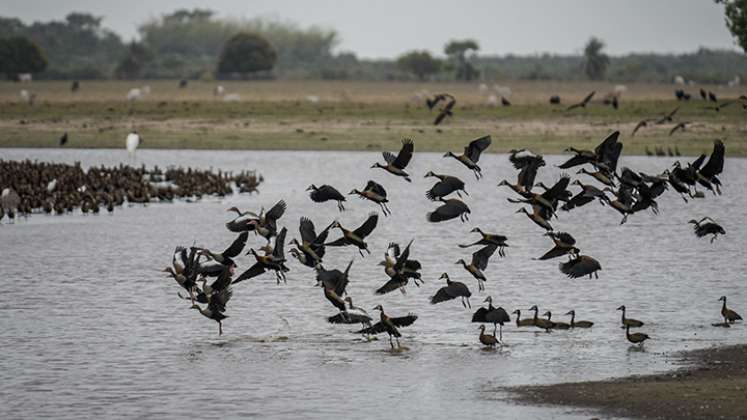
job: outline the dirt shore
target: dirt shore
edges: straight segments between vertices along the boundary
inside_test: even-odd
[[[738,345],[699,350],[673,355],[673,359],[688,366],[666,374],[629,377],[603,381],[557,384],[553,385],[516,387],[507,389],[518,402],[528,404],[555,405],[589,408],[606,415],[642,418],[681,419],[747,418],[747,345]]]

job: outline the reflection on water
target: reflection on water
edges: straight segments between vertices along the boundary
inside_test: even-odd
[[[505,200],[513,193],[495,186],[500,179],[516,177],[504,155],[486,155],[481,163],[485,177],[479,183],[455,161],[432,154],[416,154],[410,168],[413,184],[368,167],[380,157],[376,153],[139,151],[137,164],[184,165],[229,170],[256,169],[267,178],[258,195],[117,209],[113,215],[36,216],[0,228],[3,247],[0,271],[1,417],[111,417],[210,418],[247,416],[284,418],[377,417],[467,418],[490,412],[499,417],[574,417],[573,411],[512,405],[497,388],[508,385],[571,381],[650,372],[668,368],[663,353],[746,340],[745,328],[713,328],[709,323],[719,321],[719,296],[726,294],[733,308],[747,308],[744,255],[747,160],[729,159],[726,164],[724,195],[686,204],[671,190],[660,201],[661,215],[637,214],[621,227],[616,211],[596,204],[560,216],[552,225],[575,235],[583,251],[597,258],[603,266],[599,280],[568,280],[559,273],[556,262],[531,261],[553,245],[537,227]],[[370,308],[381,302],[390,314],[418,313],[420,319],[411,327],[402,329],[406,352],[390,354],[386,338],[367,343],[344,326],[326,324],[325,317],[335,312],[315,285],[311,270],[292,262],[287,286],[277,286],[272,273],[237,285],[221,338],[213,321],[205,319],[176,297],[177,285],[158,271],[168,263],[174,245],[196,243],[220,249],[234,238],[224,227],[230,205],[255,209],[285,198],[289,208],[281,222],[296,236],[300,215],[310,216],[319,227],[338,217],[342,224],[357,226],[376,204],[351,198],[341,215],[333,203],[313,204],[304,189],[310,184],[331,183],[343,192],[362,187],[369,178],[385,185],[391,197],[392,216],[382,219],[368,241],[374,255],[362,259],[354,248],[330,249],[325,265],[341,268],[355,258],[349,291],[359,306]],[[477,325],[469,322],[471,315],[457,300],[433,306],[427,300],[441,285],[437,279],[444,272],[471,286],[476,304],[489,293],[500,306],[525,309],[534,304],[559,315],[575,308],[578,318],[596,322],[592,329],[548,333],[504,327],[505,347],[491,352],[480,348]],[[425,214],[435,206],[423,197],[433,180],[421,178],[429,170],[458,175],[466,181],[472,215],[471,223],[427,224]],[[486,294],[478,294],[475,281],[454,263],[470,253],[454,246],[466,240],[473,225],[509,236],[508,257],[490,261]],[[414,237],[413,256],[423,263],[424,286],[380,297],[371,293],[387,279],[377,263],[389,241],[405,242]],[[2,159],[34,158],[94,165],[129,161],[124,150],[18,150],[2,150]],[[652,336],[644,351],[631,350],[619,325],[618,305],[627,304],[630,316],[647,322],[644,331]],[[707,215],[719,221],[728,232],[714,243],[696,238],[686,220]],[[657,173],[672,164],[672,158],[623,158],[622,165]],[[560,157],[549,157],[537,180],[555,181]],[[240,268],[248,266],[251,257],[239,257]],[[250,246],[263,243],[250,237]]]

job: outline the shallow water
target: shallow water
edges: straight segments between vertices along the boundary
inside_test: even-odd
[[[504,386],[594,379],[667,370],[666,353],[718,344],[746,342],[745,328],[715,329],[709,323],[719,321],[719,296],[728,294],[730,306],[747,312],[745,215],[747,159],[727,159],[723,195],[685,203],[671,190],[659,200],[661,215],[635,214],[623,227],[615,210],[593,204],[560,216],[552,225],[575,236],[583,252],[596,257],[603,266],[599,279],[567,280],[558,270],[556,261],[531,261],[552,246],[540,229],[505,200],[514,193],[495,186],[500,178],[516,179],[505,155],[485,155],[481,164],[485,178],[479,182],[458,163],[435,154],[417,153],[411,164],[412,185],[369,166],[381,158],[379,153],[341,152],[159,151],[139,150],[136,164],[200,166],[226,170],[257,169],[266,179],[258,194],[206,200],[195,204],[180,203],[118,208],[113,215],[34,216],[0,228],[3,247],[0,265],[0,389],[2,418],[137,418],[308,417],[471,418],[488,413],[497,418],[574,418],[578,411],[514,405],[500,389]],[[331,183],[343,192],[362,187],[369,178],[383,184],[389,192],[393,216],[382,219],[368,241],[374,255],[362,259],[354,248],[329,249],[324,265],[341,268],[355,258],[349,290],[357,305],[370,308],[381,302],[391,315],[418,313],[418,322],[402,330],[408,351],[390,354],[386,339],[365,343],[347,327],[327,324],[324,317],[336,313],[314,285],[313,271],[293,261],[286,286],[277,286],[271,273],[236,286],[221,338],[215,325],[177,298],[178,285],[158,271],[169,263],[174,245],[198,243],[219,250],[235,238],[222,224],[231,218],[225,209],[231,206],[256,209],[285,198],[289,208],[281,222],[296,237],[300,215],[310,216],[319,228],[337,217],[344,226],[357,227],[377,205],[352,198],[341,215],[333,203],[313,204],[304,189],[311,183]],[[487,294],[508,310],[536,305],[554,312],[554,320],[575,307],[579,318],[597,322],[591,330],[545,333],[505,326],[505,347],[499,351],[483,351],[477,341],[477,324],[470,323],[471,313],[455,301],[430,306],[428,299],[442,284],[436,279],[445,271],[471,288],[475,310]],[[460,176],[468,185],[471,222],[426,223],[424,214],[437,206],[423,197],[434,181],[421,178],[428,170]],[[412,255],[423,263],[424,286],[379,297],[371,293],[387,279],[377,263],[390,240],[404,243],[415,237]],[[453,262],[470,254],[454,245],[477,239],[468,233],[474,225],[509,236],[508,257],[492,259],[487,270],[487,292],[478,293],[475,280]],[[51,150],[3,149],[0,158],[80,162],[85,166],[129,162],[123,150]],[[654,338],[639,352],[626,343],[615,307],[627,304],[630,316],[647,322],[642,330]],[[687,220],[707,215],[717,219],[729,233],[713,243],[695,237]],[[669,167],[674,158],[624,157],[621,164],[653,174]],[[554,167],[563,157],[551,156],[537,178],[551,184],[560,174]],[[249,267],[252,257],[239,258],[240,269]],[[262,240],[250,236],[249,246],[261,245]]]

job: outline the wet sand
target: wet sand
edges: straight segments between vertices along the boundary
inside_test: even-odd
[[[666,374],[627,377],[603,381],[558,384],[545,386],[526,386],[507,389],[521,403],[589,408],[604,415],[644,418],[659,418],[672,419],[679,418],[702,419],[725,418],[747,418],[747,345],[738,345],[699,350],[672,355],[675,362],[688,366]]]

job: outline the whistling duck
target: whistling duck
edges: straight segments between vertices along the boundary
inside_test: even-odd
[[[495,334],[491,335],[485,334],[485,325],[481,325],[478,329],[480,330],[479,341],[484,345],[488,347],[495,347],[499,342],[497,338],[496,339]]]
[[[332,200],[333,201],[337,201],[337,206],[339,211],[344,211],[345,209],[343,203],[346,199],[338,190],[333,187],[329,185],[322,185],[319,187],[313,184],[307,188],[307,191],[311,191],[310,198],[315,202],[320,203]]]
[[[466,191],[464,182],[460,179],[453,176],[436,174],[430,170],[425,176],[425,178],[430,177],[437,177],[439,180],[430,190],[426,192],[426,197],[432,201],[438,201],[455,191],[461,199],[461,191],[466,195],[470,195]]]
[[[409,260],[410,247],[413,241],[411,240],[401,254],[400,252],[399,245],[395,243],[390,243],[385,254],[385,260],[378,264],[385,267],[385,273],[391,278],[385,284],[375,291],[375,294],[385,294],[398,289],[404,294],[406,294],[405,286],[409,283],[409,279],[413,279],[416,286],[420,286],[419,281],[421,281],[421,274],[417,272],[422,267],[418,260]]]
[[[538,205],[533,207],[533,212],[529,213],[527,209],[523,207],[516,211],[516,213],[522,213],[526,214],[529,219],[539,226],[548,231],[552,231],[553,228],[549,221],[542,216],[538,209]]]
[[[644,341],[650,339],[649,335],[642,333],[635,333],[631,334],[630,331],[631,325],[626,325],[625,330],[626,328],[626,337],[629,342],[634,344],[638,344],[639,346],[643,346]]]
[[[460,282],[451,281],[447,273],[443,273],[439,279],[446,279],[447,286],[440,288],[435,295],[431,298],[430,303],[435,304],[461,297],[462,305],[466,308],[471,308],[469,301],[471,293],[466,285]]]
[[[399,153],[396,157],[390,152],[382,152],[386,165],[383,165],[377,162],[370,168],[381,168],[394,175],[402,177],[408,182],[412,182],[408,173],[404,171],[405,168],[409,163],[412,157],[414,150],[414,142],[410,139],[404,139],[402,142],[402,147]]]
[[[737,313],[731,309],[727,308],[726,303],[727,299],[726,296],[723,296],[718,299],[723,302],[721,311],[721,315],[723,316],[725,321],[729,323],[733,323],[738,320],[742,320],[742,317]]]
[[[502,342],[502,327],[505,323],[510,322],[510,317],[506,311],[501,307],[494,307],[492,303],[492,297],[489,296],[483,301],[488,303],[488,308],[480,307],[473,315],[472,322],[493,323],[494,327],[494,331],[493,335],[494,337],[499,324],[500,326],[499,338]]]
[[[538,328],[543,329],[548,333],[552,327],[553,323],[548,320],[543,318],[539,318],[538,314],[539,310],[537,306],[534,305],[528,309],[534,312],[533,318],[533,323],[532,325]]]
[[[595,94],[597,92],[593,91],[592,91],[579,102],[573,104],[568,107],[567,107],[565,111],[569,111],[578,108],[585,108],[591,100]]]
[[[559,270],[570,278],[579,278],[588,275],[590,279],[593,276],[598,279],[597,271],[602,270],[600,263],[592,257],[585,255],[577,255],[569,261],[559,264]]]
[[[455,264],[460,264],[474,277],[478,280],[478,290],[484,290],[484,283],[487,279],[483,272],[487,267],[488,262],[490,258],[499,246],[494,245],[488,245],[473,253],[471,263],[467,264],[463,259],[459,259]]]
[[[387,216],[392,214],[387,205],[389,201],[387,198],[387,193],[383,186],[371,180],[369,180],[362,192],[354,188],[349,194],[352,195],[358,195],[360,198],[369,200],[379,205],[384,215]]]
[[[321,262],[325,252],[324,242],[325,242],[332,225],[332,223],[317,236],[314,225],[312,221],[304,216],[300,218],[299,230],[301,237],[301,242],[294,238],[290,242],[298,248],[296,249],[291,249],[291,253],[303,264],[309,267],[314,267]]]
[[[519,327],[523,327],[534,326],[534,318],[528,318],[522,319],[520,318],[521,314],[521,310],[517,309],[512,312],[512,314],[516,314],[516,326]]]
[[[550,237],[555,245],[552,249],[548,251],[536,260],[546,260],[562,256],[568,254],[572,256],[577,256],[580,252],[580,250],[574,246],[576,242],[574,238],[569,234],[565,232],[547,232],[545,235]]]
[[[557,329],[564,330],[571,329],[570,324],[564,322],[556,321],[552,321],[551,318],[552,314],[551,311],[547,311],[542,315],[547,317],[547,321],[551,323],[552,329]]]
[[[191,308],[196,309],[204,316],[217,322],[219,326],[219,335],[222,335],[222,321],[229,317],[223,313],[225,310],[225,306],[232,296],[232,291],[230,287],[222,290],[212,295],[210,295],[207,308],[203,309],[198,304],[193,304]]]
[[[348,303],[349,307],[348,308],[333,316],[328,317],[327,319],[329,323],[340,324],[355,324],[360,323],[364,327],[370,327],[372,319],[364,309],[354,306],[351,297],[347,296],[343,300]]]
[[[411,313],[402,317],[390,317],[384,313],[383,305],[378,305],[372,309],[380,311],[380,321],[372,326],[356,332],[356,333],[361,334],[373,335],[386,332],[389,336],[390,345],[392,349],[394,349],[394,345],[392,341],[392,337],[395,337],[397,342],[397,347],[400,348],[399,338],[402,334],[398,331],[398,327],[406,327],[413,324],[417,320],[417,316]]]
[[[444,157],[453,157],[469,169],[473,171],[478,181],[482,176],[481,169],[477,164],[481,155],[490,145],[492,141],[490,135],[481,137],[470,142],[468,146],[466,146],[462,155],[456,155],[450,151],[445,154]]]
[[[699,221],[693,220],[688,221],[694,225],[694,232],[697,237],[703,237],[707,235],[713,235],[710,241],[712,243],[716,239],[719,234],[724,235],[726,234],[725,229],[709,217],[704,217]],[[702,223],[707,220],[710,221],[706,223]]]
[[[501,257],[505,256],[504,248],[510,246],[506,243],[507,237],[503,235],[487,233],[483,231],[479,227],[475,227],[469,233],[478,233],[482,236],[480,240],[470,244],[459,244],[458,246],[461,248],[466,248],[479,245],[494,245],[498,246],[498,252]]]
[[[432,212],[427,213],[426,220],[433,223],[450,220],[459,217],[460,221],[464,222],[470,220],[468,215],[472,212],[465,203],[457,199],[450,199],[446,200],[441,198],[438,200],[444,203]]]
[[[276,237],[275,245],[271,251],[267,248],[265,250],[265,255],[259,255],[252,247],[246,255],[252,254],[257,262],[234,280],[234,284],[257,276],[268,270],[275,271],[277,284],[280,284],[280,281],[286,282],[285,273],[289,270],[284,264],[286,260],[284,256],[284,244],[287,228],[283,227]]]
[[[591,172],[585,169],[586,168],[581,168],[576,174],[585,174],[591,176],[595,179],[601,183],[610,187],[615,187],[615,183],[612,177],[605,171],[599,170],[600,171]]]
[[[569,315],[571,316],[570,325],[571,328],[590,328],[592,327],[594,323],[589,321],[575,321],[575,310],[572,310],[568,312],[564,315]]]
[[[363,250],[367,251],[369,254],[371,253],[366,242],[364,240],[376,227],[378,220],[378,214],[372,212],[364,223],[354,231],[347,230],[337,221],[333,222],[332,228],[339,228],[343,236],[335,241],[326,244],[324,245],[334,247],[352,245],[357,247],[362,258],[364,255]]]
[[[638,320],[630,318],[626,318],[626,307],[625,305],[622,305],[616,309],[622,311],[621,322],[623,328],[626,327],[630,327],[637,328],[641,327],[645,324],[644,323]]]

